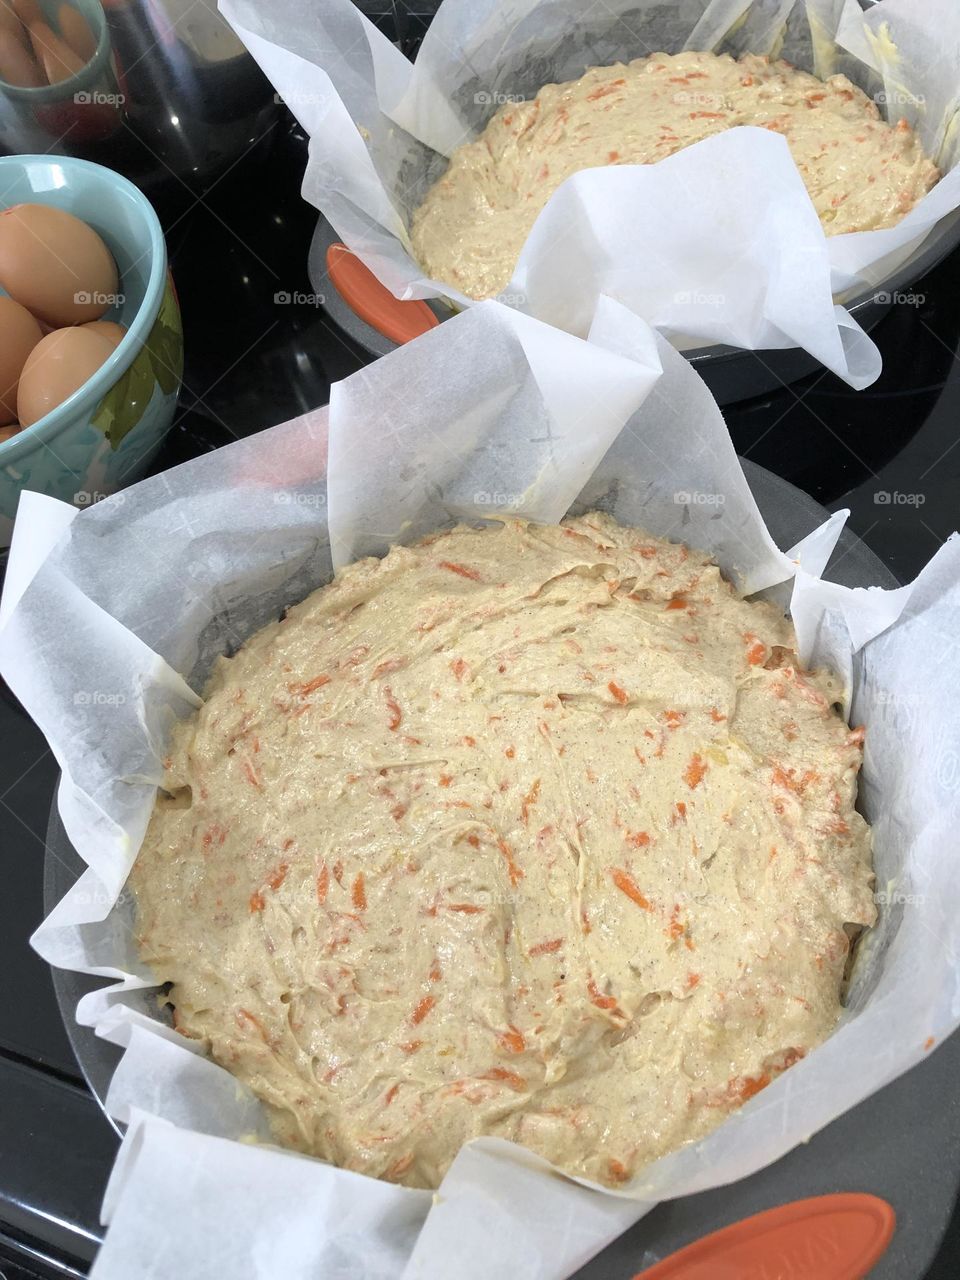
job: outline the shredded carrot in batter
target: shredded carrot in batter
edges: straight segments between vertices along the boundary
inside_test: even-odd
[[[436,999],[431,995],[427,995],[417,1005],[410,1019],[414,1025],[419,1025],[427,1016],[436,1004]]]
[[[629,897],[635,904],[646,910],[651,911],[652,907],[648,899],[644,896],[632,875],[622,868],[613,868],[610,873],[616,887]]]
[[[511,883],[515,887],[524,877],[524,872],[515,862],[512,849],[502,837],[499,837],[497,841],[498,847],[505,858],[507,862],[509,876]]]
[[[522,1033],[511,1023],[509,1029],[505,1032],[498,1034],[498,1040],[508,1051],[518,1054],[524,1052],[526,1045],[525,1039]]]
[[[481,576],[477,570],[464,565],[447,561],[440,562],[439,567],[449,571],[470,580],[477,581],[481,581]]]
[[[526,1089],[526,1080],[519,1074],[500,1067],[494,1067],[484,1073],[481,1078],[502,1082],[515,1091],[522,1091]]]
[[[364,910],[367,906],[367,902],[364,873],[360,872],[356,877],[353,884],[351,897],[354,905],[357,910]]]
[[[316,885],[318,902],[322,905],[326,902],[329,886],[330,875],[327,865],[323,863],[317,877]]]
[[[691,789],[696,788],[702,780],[707,770],[707,765],[699,754],[694,754],[687,766],[684,772],[684,780]]]
[[[617,1010],[617,1004],[615,997],[608,995],[604,995],[599,989],[594,979],[592,977],[588,983],[588,991],[592,1003],[599,1008],[606,1010]]]
[[[606,85],[601,86],[586,95],[588,101],[595,101],[615,93],[617,88],[625,84],[625,79],[621,78],[610,82]]]
[[[397,730],[402,720],[402,712],[399,704],[393,696],[390,688],[385,688],[384,692],[387,707],[390,713],[390,718],[388,724],[389,729],[393,731]]]
[[[561,936],[554,939],[542,942],[531,947],[528,952],[528,956],[537,956],[556,952],[562,947],[564,940]]]
[[[537,777],[524,799],[521,806],[521,815],[523,823],[526,825],[529,819],[529,808],[537,802],[541,788],[541,779]]]

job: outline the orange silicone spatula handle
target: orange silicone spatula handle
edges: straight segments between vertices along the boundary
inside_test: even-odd
[[[895,1211],[885,1200],[864,1193],[845,1193],[800,1200],[752,1216],[705,1237],[635,1276],[633,1280],[862,1280],[887,1249],[895,1228]]]
[[[402,345],[440,323],[431,310],[422,300],[398,300],[344,244],[334,243],[328,247],[326,258],[328,276],[343,299],[359,317],[387,338]]]

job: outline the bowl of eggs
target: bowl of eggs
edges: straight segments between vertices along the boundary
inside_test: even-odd
[[[163,232],[152,206],[135,186],[113,171],[77,158],[47,155],[0,157],[0,546],[8,544],[20,491],[29,488],[81,506],[94,502],[143,477],[172,423],[182,378],[183,346],[179,309],[169,272]]]
[[[115,58],[102,0],[0,0],[0,98],[6,123],[16,136],[34,140],[24,145],[24,150],[40,150],[48,138],[56,145],[69,135],[69,148],[106,139],[120,130],[126,98],[123,77]]]

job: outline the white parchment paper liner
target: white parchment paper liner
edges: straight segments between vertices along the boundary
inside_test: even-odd
[[[763,526],[715,403],[682,356],[619,303],[601,299],[587,342],[488,301],[334,387],[330,406],[154,477],[81,513],[38,495],[24,494],[0,616],[0,668],[45,733],[63,771],[58,803],[67,831],[89,868],[37,932],[33,944],[51,963],[116,980],[82,1000],[77,1018],[126,1049],[107,1098],[111,1113],[130,1124],[103,1208],[110,1229],[93,1274],[99,1280],[139,1276],[388,1279],[519,1276],[551,1280],[568,1275],[658,1200],[721,1184],[762,1168],[918,1060],[960,1020],[960,878],[955,874],[960,776],[960,666],[954,656],[960,625],[960,542],[951,539],[913,584],[892,592],[845,589],[819,580],[843,523],[836,516],[784,555]],[[272,1147],[259,1104],[245,1089],[162,1022],[132,939],[133,908],[123,885],[149,815],[170,724],[191,712],[210,662],[329,576],[332,567],[455,521],[510,511],[555,522],[571,507],[604,506],[620,519],[712,551],[745,590],[787,591],[806,659],[830,662],[850,683],[854,720],[869,726],[862,795],[875,835],[882,917],[860,954],[848,1012],[835,1036],[752,1100],[715,1134],[646,1168],[626,1191],[612,1194],[558,1175],[532,1154],[505,1142],[484,1139],[461,1150],[437,1195],[385,1185]]]
[[[302,190],[342,238],[398,297],[445,297],[460,307],[471,303],[453,287],[427,279],[409,251],[408,220],[456,147],[477,135],[498,106],[512,95],[531,98],[543,84],[576,78],[588,67],[682,48],[781,55],[822,77],[841,71],[880,100],[889,120],[908,119],[947,176],[896,228],[826,238],[783,138],[764,129],[741,128],[713,137],[655,165],[587,169],[561,185],[537,220],[501,300],[573,333],[586,334],[599,294],[622,301],[682,348],[710,342],[756,349],[802,347],[857,389],[872,383],[882,367],[876,346],[832,296],[879,284],[901,265],[939,220],[960,205],[960,173],[956,172],[960,7],[952,0],[881,0],[864,14],[856,0],[607,0],[593,7],[576,0],[443,0],[413,64],[348,0],[219,0],[222,11],[310,136],[310,157]]]

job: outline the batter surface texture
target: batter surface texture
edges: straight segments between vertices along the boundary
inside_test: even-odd
[[[463,1143],[483,1133],[514,1139],[575,1174],[617,1185],[648,1161],[706,1132],[826,1037],[836,1024],[850,929],[873,922],[869,829],[853,808],[863,735],[843,723],[832,678],[799,668],[791,625],[771,606],[743,601],[704,556],[593,514],[551,527],[514,521],[480,530],[462,528],[351,566],[219,665],[201,711],[176,731],[161,796],[132,876],[142,954],[170,991],[177,1026],[261,1096],[281,1142],[351,1169],[415,1186],[435,1187]]]
[[[824,81],[783,63],[748,54],[737,61],[728,55],[692,52],[673,55],[660,53],[625,64],[592,68],[577,81],[544,86],[533,101],[503,104],[476,140],[455,150],[445,174],[432,188],[413,218],[411,232],[415,254],[428,275],[478,299],[494,296],[505,288],[535,219],[560,183],[582,169],[609,164],[651,164],[707,137],[739,125],[759,126],[783,134],[827,234],[891,227],[897,223],[937,181],[940,174],[905,121],[892,125],[883,120],[875,103],[843,75]]]

